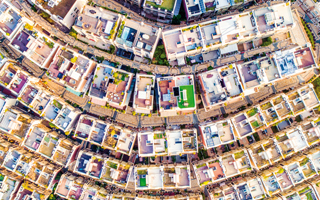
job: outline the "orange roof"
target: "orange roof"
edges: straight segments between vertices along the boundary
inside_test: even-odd
[[[107,90],[107,91],[111,92],[115,92],[116,86],[115,84],[111,83],[109,83]]]

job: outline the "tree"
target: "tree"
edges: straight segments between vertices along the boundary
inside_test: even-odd
[[[172,24],[176,25],[180,25],[181,15],[179,14],[174,16],[173,16],[172,20]]]
[[[261,46],[268,46],[272,44],[273,42],[271,37],[268,37],[263,39],[263,44],[262,42]]]
[[[114,45],[110,45],[109,51],[111,55],[112,54],[115,52],[115,46]]]

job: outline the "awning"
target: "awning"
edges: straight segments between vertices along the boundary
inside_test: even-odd
[[[238,45],[236,44],[230,44],[232,45],[228,45],[227,47],[220,49],[221,54],[225,54],[238,51]]]

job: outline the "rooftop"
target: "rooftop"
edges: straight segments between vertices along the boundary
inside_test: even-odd
[[[138,74],[136,77],[136,85],[134,95],[134,102],[133,107],[135,108],[136,112],[149,113],[153,110],[154,94],[155,76],[151,75],[146,75]]]
[[[0,16],[1,20],[0,21],[0,29],[2,29],[2,31],[8,34],[10,35],[8,36],[12,36],[11,34],[15,32],[21,23],[22,21],[22,17],[9,5],[5,2],[3,0],[0,4],[0,8],[1,12]]]
[[[77,0],[62,0],[58,2],[60,3],[51,6],[44,4],[41,5],[46,9],[49,10],[51,14],[59,16],[62,18],[64,18],[72,7],[73,5]]]

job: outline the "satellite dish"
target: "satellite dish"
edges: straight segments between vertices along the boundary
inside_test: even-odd
[[[143,34],[142,37],[143,38],[147,40],[150,38],[149,35],[145,34]]]

